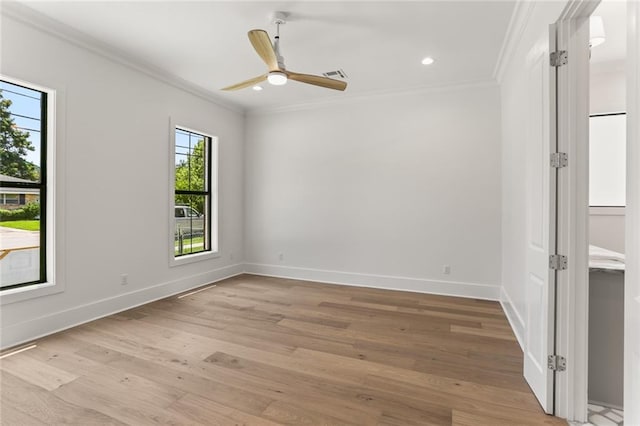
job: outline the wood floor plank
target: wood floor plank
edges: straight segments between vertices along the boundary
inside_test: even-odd
[[[489,417],[493,416],[504,420],[508,420],[516,424],[543,424],[566,425],[565,421],[556,417],[546,415],[542,410],[524,410],[518,406],[507,406],[479,400],[470,395],[453,397],[449,394],[426,387],[416,387],[401,381],[373,376],[369,376],[366,383],[373,388],[385,388],[390,394],[401,396],[404,403],[410,406],[419,406],[424,400],[436,405],[441,405],[449,407],[453,410],[458,410]],[[522,419],[527,419],[525,423]]]
[[[48,424],[36,418],[25,412],[21,411],[9,404],[2,404],[0,412],[0,425],[28,426],[33,426],[46,425]]]
[[[207,425],[228,425],[265,426],[275,426],[278,424],[265,418],[252,415],[206,398],[205,397],[187,394],[169,407],[169,410],[176,413],[193,422],[203,423],[205,420]]]
[[[96,346],[95,347],[83,350],[79,354],[96,360],[105,359],[103,354],[107,353],[107,365],[126,371],[135,371],[137,375],[167,386],[185,391],[185,394],[190,393],[192,397],[201,396],[216,403],[251,414],[259,414],[274,400],[256,392],[248,392],[223,383],[215,382],[204,375],[173,368],[164,364],[160,364],[115,351]],[[186,361],[172,359],[171,364],[181,363]]]
[[[291,404],[287,404],[280,402],[275,402],[267,408],[263,414],[267,417],[272,419],[279,424],[286,425],[306,425],[310,426],[319,425],[351,425],[355,426],[360,424],[333,417],[329,414],[323,413],[301,408]]]
[[[512,341],[516,341],[514,334],[509,330],[501,330],[482,328],[477,328],[467,327],[455,325],[451,325],[450,329],[452,333],[460,333],[473,335],[480,336],[484,336],[494,338],[507,340]]]
[[[3,359],[0,363],[0,369],[8,372],[30,383],[50,391],[54,390],[61,386],[78,378],[78,375],[56,368],[31,357],[26,351],[23,356],[11,356]]]
[[[522,417],[517,420],[501,418],[499,412],[493,415],[485,413],[475,413],[458,410],[453,410],[452,422],[452,426],[477,426],[481,425],[500,426],[524,426],[547,425],[556,425],[567,424],[552,416],[546,416],[546,418],[533,418]]]
[[[359,374],[364,374],[368,376],[376,376],[382,379],[392,379],[404,382],[412,385],[419,389],[423,387],[459,396],[475,398],[481,401],[490,402],[501,405],[511,406],[515,405],[527,410],[539,411],[539,408],[531,398],[531,394],[527,392],[516,392],[512,390],[463,380],[454,379],[436,374],[428,374],[370,362],[363,360],[354,360],[347,358],[305,349],[297,349],[294,354],[295,357],[321,365],[331,365],[333,371],[339,372],[357,370]]]
[[[563,420],[544,414],[522,376],[522,353],[499,303],[491,301],[353,287],[242,274],[184,297],[169,297],[38,340],[36,347],[0,361],[2,424],[75,424],[276,425],[455,425],[459,426],[544,425],[567,424]]]
[[[103,375],[98,375],[93,377],[85,376],[63,387],[59,388],[53,392],[56,396],[70,403],[92,409],[131,425],[174,424],[187,424],[188,420],[183,416],[166,410],[173,402],[185,394],[177,395],[174,401],[156,401],[144,392],[144,387],[137,383],[132,384],[122,378],[122,386],[115,386],[107,381]],[[204,420],[198,424],[207,424]]]
[[[122,422],[101,412],[84,405],[71,403],[59,398],[55,394],[40,387],[27,382],[3,370],[0,373],[0,382],[2,386],[0,394],[0,409],[8,406],[25,413],[48,425],[68,424],[87,425],[91,424],[112,425],[122,425]]]
[[[362,403],[356,396],[363,392],[364,388],[358,387],[339,381],[340,378],[322,377],[302,371],[296,371],[263,363],[255,360],[251,360],[221,352],[217,352],[206,358],[206,362],[247,375],[263,379],[274,384],[282,384],[288,390],[281,393],[279,399],[288,403],[295,403],[300,407],[305,407],[315,412],[322,412],[327,406],[331,407],[332,416],[346,422],[356,417],[362,421],[371,420],[366,412],[373,412],[376,418],[379,412],[362,407]],[[308,394],[312,397],[304,397]]]

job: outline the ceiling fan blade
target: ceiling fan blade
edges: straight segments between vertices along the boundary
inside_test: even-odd
[[[287,71],[286,72],[289,79],[309,84],[332,89],[337,90],[343,91],[347,88],[347,83],[343,81],[320,76],[303,74]]]
[[[267,65],[270,71],[274,71],[279,70],[277,58],[272,44],[267,32],[263,30],[256,29],[248,32],[249,39],[255,50]]]
[[[255,85],[267,79],[267,75],[266,74],[261,76],[250,79],[243,82],[239,83],[226,87],[220,90],[230,91],[242,89],[251,86]]]

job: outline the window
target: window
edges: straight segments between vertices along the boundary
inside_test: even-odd
[[[625,207],[626,201],[626,113],[612,113],[610,114],[592,115],[590,119],[589,168],[589,202],[591,207]]]
[[[4,290],[27,285],[43,283],[47,281],[47,178],[47,116],[48,93],[0,78],[0,278],[0,289]]]
[[[209,253],[215,254],[217,250],[217,203],[215,189],[214,173],[217,161],[217,140],[205,134],[180,127],[175,127],[173,150],[174,159],[173,182],[173,206],[174,216],[172,220],[172,254],[174,259],[189,257],[198,254],[200,259],[202,254]]]
[[[25,199],[19,195],[22,195],[20,194],[13,194],[8,193],[4,194],[0,194],[0,205],[8,205],[6,206],[24,204],[24,202],[21,203],[21,199]]]

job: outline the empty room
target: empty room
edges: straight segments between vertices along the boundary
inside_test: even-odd
[[[640,38],[640,4],[634,1],[64,1],[1,1],[0,10],[0,425],[9,425],[525,425],[640,425]],[[615,174],[615,202],[600,205],[612,195],[604,184],[594,202],[590,171],[596,164],[605,183]],[[615,214],[617,246],[610,250],[613,228],[593,224],[594,215]],[[596,264],[589,244],[601,246]]]

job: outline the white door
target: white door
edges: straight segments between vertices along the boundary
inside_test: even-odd
[[[528,107],[528,116],[526,134],[527,171],[526,175],[527,207],[527,216],[526,303],[527,327],[524,345],[524,376],[545,411],[552,414],[554,410],[554,398],[553,389],[554,383],[553,370],[548,368],[548,356],[554,353],[555,308],[555,273],[549,266],[549,256],[556,253],[556,170],[550,166],[550,154],[556,151],[556,106],[555,69],[550,66],[550,51],[555,50],[555,25],[549,31],[540,35],[539,41],[527,56],[528,96],[526,100]]]

